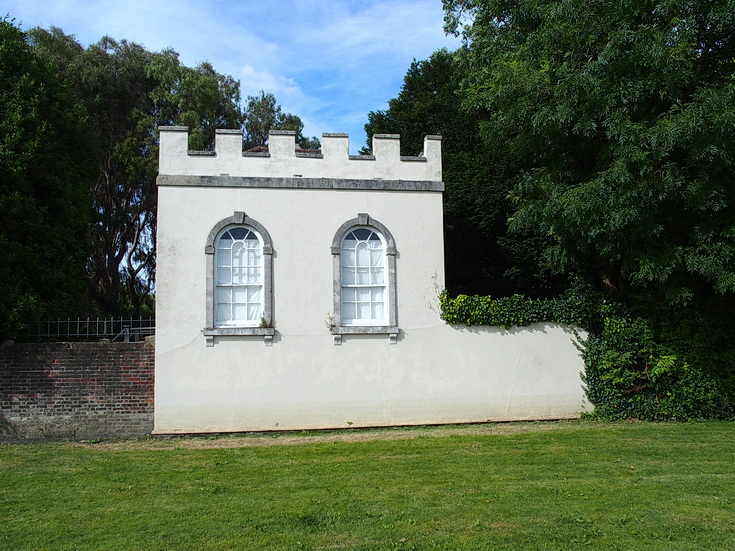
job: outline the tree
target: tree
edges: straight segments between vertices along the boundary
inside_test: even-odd
[[[137,314],[153,311],[152,295],[155,277],[155,254],[158,147],[157,128],[161,125],[184,125],[190,128],[190,149],[210,150],[214,148],[215,128],[244,128],[248,147],[266,143],[269,129],[294,130],[300,147],[307,149],[320,148],[318,139],[303,137],[303,123],[298,116],[283,112],[271,93],[248,98],[246,113],[241,110],[239,84],[230,76],[217,73],[210,63],[203,63],[194,68],[182,66],[176,52],[170,49],[154,53],[137,44],[105,37],[97,43],[85,48],[60,29],[53,27],[49,30],[34,28],[29,33],[34,52],[54,64],[59,78],[68,84],[89,114],[88,121],[95,137],[98,171],[88,190],[92,198],[90,244],[87,266],[89,278],[87,312],[96,310],[108,314]]]
[[[258,96],[248,96],[245,103],[243,128],[244,132],[244,146],[245,150],[260,146],[265,146],[268,142],[268,134],[270,130],[288,130],[296,132],[296,144],[303,149],[320,149],[320,141],[315,137],[310,138],[303,136],[304,125],[299,116],[288,113],[283,113],[281,106],[277,104],[275,96],[271,93],[266,93],[262,90]]]
[[[464,68],[455,62],[455,54],[444,49],[433,53],[427,60],[413,62],[407,71],[399,96],[388,101],[388,110],[370,112],[365,127],[369,142],[362,152],[369,153],[371,135],[379,133],[400,134],[402,155],[417,155],[421,150],[426,134],[442,134],[443,177],[445,184],[444,202],[446,283],[451,293],[476,293],[503,296],[521,292],[535,296],[544,296],[558,292],[561,283],[539,267],[536,257],[531,252],[540,250],[538,243],[529,248],[530,236],[523,239],[523,246],[517,246],[518,238],[508,238],[506,221],[512,207],[508,200],[515,165],[511,161],[506,150],[489,148],[482,141],[477,123],[478,113],[461,105],[458,85],[464,75]]]
[[[5,18],[0,25],[0,179],[0,337],[14,337],[28,322],[41,316],[62,315],[69,311],[78,311],[84,301],[85,263],[89,217],[88,185],[94,178],[94,145],[83,108],[57,77],[53,65],[36,54],[29,45],[27,35]]]
[[[137,44],[106,37],[85,49],[59,29],[32,29],[35,51],[55,61],[60,76],[74,86],[74,90],[85,106],[98,144],[98,174],[90,189],[92,201],[91,251],[88,258],[89,297],[102,313],[139,315],[143,310],[151,311],[155,269],[156,187],[158,144],[156,130],[159,125],[188,125],[191,129],[190,145],[196,149],[207,149],[213,146],[215,127],[240,127],[241,121],[239,86],[231,77],[218,74],[209,63],[203,63],[194,69],[182,66],[173,49],[154,54]]]
[[[727,0],[691,0],[583,2],[568,0],[444,0],[447,29],[465,36],[461,59],[466,68],[462,93],[464,102],[485,113],[480,125],[483,138],[491,147],[508,149],[517,159],[520,174],[515,180],[513,227],[517,229],[539,228],[552,238],[544,253],[548,265],[558,272],[582,267],[603,286],[617,295],[662,294],[670,303],[685,304],[698,294],[735,292],[735,187],[731,184],[735,158],[735,11]]]
[[[157,83],[150,96],[155,106],[150,114],[152,124],[156,127],[163,125],[182,125],[190,127],[189,144],[191,150],[210,150],[214,147],[215,129],[241,127],[243,120],[243,114],[240,108],[240,96],[239,83],[230,76],[217,73],[211,64],[207,62],[202,63],[195,68],[190,68],[180,64],[176,51],[169,49],[153,56],[146,71]]]

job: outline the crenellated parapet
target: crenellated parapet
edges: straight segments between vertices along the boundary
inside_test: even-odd
[[[249,185],[246,179],[256,179],[263,187],[280,187],[287,180],[287,187],[300,187],[299,182],[303,180],[303,187],[342,187],[340,181],[349,180],[354,187],[379,188],[385,183],[384,189],[394,189],[396,185],[406,189],[442,189],[441,136],[427,136],[424,141],[424,150],[420,155],[412,157],[400,156],[400,139],[398,135],[380,134],[373,136],[373,155],[349,155],[349,135],[341,133],[326,133],[322,135],[322,150],[300,152],[296,147],[294,131],[270,131],[268,152],[242,152],[243,136],[241,130],[216,130],[214,152],[188,151],[188,127],[160,127],[159,174],[158,185]]]

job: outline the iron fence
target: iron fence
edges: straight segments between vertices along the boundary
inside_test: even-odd
[[[125,318],[89,318],[50,319],[32,322],[23,336],[28,340],[45,342],[64,341],[92,341],[104,339],[108,339],[112,342],[131,342],[138,341],[155,334],[155,317]]]

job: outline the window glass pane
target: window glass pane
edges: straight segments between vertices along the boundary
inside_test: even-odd
[[[383,261],[384,255],[382,249],[370,249],[370,266],[383,266]]]
[[[342,266],[355,266],[356,260],[356,254],[354,249],[343,249],[342,254]]]
[[[220,238],[218,242],[218,247],[226,248],[230,247],[233,240],[232,236],[231,236],[229,231],[226,231]]]
[[[237,228],[233,228],[228,231],[227,233],[229,233],[232,237],[234,239],[240,240],[244,238],[249,233],[250,233],[246,228],[238,227]]]
[[[355,303],[346,303],[342,304],[342,308],[341,313],[342,319],[346,322],[350,322],[355,319],[356,315]]]
[[[232,308],[233,312],[233,321],[246,321],[247,319],[246,314],[247,316],[247,309],[245,304],[233,304]]]
[[[231,272],[230,268],[217,268],[217,284],[228,284],[232,283]]]
[[[350,302],[355,301],[356,297],[356,289],[352,289],[346,288],[342,290],[342,297],[343,301]]]
[[[364,228],[359,228],[357,229],[356,229],[351,232],[355,237],[357,239],[363,241],[368,239],[372,233],[372,231],[368,229]]]
[[[243,283],[254,284],[261,283],[261,269],[257,267],[252,269],[252,267],[247,269],[247,281],[243,281]]]
[[[232,290],[233,303],[243,303],[247,302],[247,287],[241,286],[239,287],[233,287]]]
[[[230,257],[231,249],[227,248],[228,249],[217,249],[216,253],[217,261],[217,266],[230,266]]]
[[[342,285],[350,285],[355,283],[355,268],[342,268]]]
[[[369,268],[357,268],[356,283],[358,284],[365,285],[370,283],[369,278]]]
[[[364,319],[362,320],[370,319],[371,309],[369,301],[368,303],[356,303],[357,315],[357,319]]]
[[[234,242],[232,249],[232,266],[244,266],[244,256],[245,250],[241,242]]]
[[[260,304],[247,304],[247,321],[257,321],[261,318],[260,309]]]
[[[228,287],[216,287],[216,303],[230,303],[232,300],[232,289]]]
[[[231,321],[231,317],[230,304],[217,304],[216,311],[217,323],[225,323]]]
[[[260,253],[260,249],[248,249],[248,255],[247,253],[248,263],[249,266],[259,266],[261,257]]]
[[[359,288],[355,289],[356,293],[357,300],[361,302],[369,302],[371,299],[371,288]]]
[[[247,286],[247,302],[252,303],[260,303],[261,297],[261,286]]]
[[[357,258],[356,264],[359,266],[370,266],[370,255],[369,250],[364,243],[360,243],[356,249],[356,260]]]
[[[232,275],[232,279],[231,283],[235,285],[244,284],[244,268],[231,268]]]
[[[376,287],[371,289],[371,298],[373,302],[383,302],[384,290],[382,287]]]
[[[372,276],[371,280],[373,280],[369,283],[373,284],[382,285],[384,281],[383,280],[383,269],[381,268],[372,268],[371,271]]]
[[[384,310],[382,301],[377,303],[372,303],[372,314],[371,319],[377,321],[384,320],[384,316],[383,314]]]

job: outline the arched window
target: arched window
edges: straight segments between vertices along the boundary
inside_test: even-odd
[[[342,334],[389,333],[391,343],[396,342],[398,333],[396,299],[396,272],[395,261],[396,251],[394,239],[386,227],[366,214],[362,213],[341,226],[335,235],[332,246],[334,265],[334,308],[332,332],[335,336],[335,344],[341,344]]]
[[[270,346],[274,334],[272,300],[272,262],[273,248],[270,236],[263,226],[242,212],[235,212],[233,216],[221,221],[210,231],[205,249],[207,257],[207,299],[206,326],[203,331],[208,346],[214,345],[214,337],[233,335],[264,335],[266,345]]]
[[[358,227],[348,231],[342,241],[341,250],[341,321],[343,325],[388,325],[386,304],[387,294],[385,272],[385,243],[382,235],[372,228]]]
[[[263,313],[263,245],[261,236],[254,230],[246,226],[236,226],[224,230],[216,240],[215,259],[215,327],[238,326],[254,326],[260,324]]]

